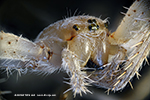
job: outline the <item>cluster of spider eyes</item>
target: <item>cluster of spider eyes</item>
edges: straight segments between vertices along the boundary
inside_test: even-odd
[[[89,23],[88,29],[91,31],[91,30],[95,31],[99,29],[99,25],[98,25],[96,20],[94,19],[90,19],[86,21]],[[80,27],[77,25],[73,25],[73,29],[77,30],[76,31],[80,30]],[[108,22],[103,24],[105,25],[104,26],[107,28],[108,26]]]
[[[93,30],[98,30],[99,29],[99,25],[97,23],[95,19],[90,19],[87,21],[90,25],[89,24],[88,28],[90,31]]]
[[[89,23],[88,29],[91,31],[92,30],[94,30],[94,31],[99,29],[99,25],[97,23],[95,19],[90,19],[86,21]],[[80,27],[77,25],[73,25],[73,29],[77,30],[76,31],[80,30]]]

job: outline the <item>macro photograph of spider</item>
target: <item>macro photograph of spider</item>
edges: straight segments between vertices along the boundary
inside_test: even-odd
[[[53,1],[49,0],[37,1],[29,0],[31,1],[23,0],[1,0],[0,3],[0,100],[150,100],[150,61],[149,57],[150,47],[150,0],[125,0],[121,1],[115,0],[89,0],[85,1],[79,0],[67,0],[63,1],[57,0]]]

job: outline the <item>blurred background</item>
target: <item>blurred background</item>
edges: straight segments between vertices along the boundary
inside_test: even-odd
[[[123,6],[128,7],[135,1],[131,0],[76,0],[40,0],[42,1],[36,0],[0,0],[0,30],[13,33],[17,35],[22,35],[27,38],[34,41],[39,32],[41,31],[50,24],[62,19],[75,15],[82,15],[82,14],[94,16],[99,17],[104,20],[105,18],[109,17],[109,21],[110,23],[108,27],[110,31],[114,32],[121,21],[124,15],[120,14],[120,12],[126,12],[127,10],[123,8]],[[46,75],[34,73],[28,73],[19,77],[16,71],[8,78],[6,72],[4,74],[2,69],[0,72],[0,78],[6,78],[7,80],[6,82],[0,83],[0,91],[8,90],[13,92],[2,96],[7,100],[34,100],[56,100],[60,99],[63,100],[62,96],[64,91],[69,87],[64,82],[64,77],[68,77],[65,73],[61,72],[60,73],[56,72],[51,75]],[[105,89],[98,88],[94,86],[89,88],[93,93],[93,95],[89,94],[83,96],[83,97],[78,96],[74,100],[150,100],[150,66],[144,62],[142,69],[139,73],[143,76],[139,80],[135,77],[131,80],[134,90],[131,89],[129,83],[123,90],[113,93],[111,91],[109,96],[105,93]],[[36,96],[32,97],[14,97],[15,94],[53,94],[57,95],[54,97],[40,97]],[[69,98],[72,99],[71,93]],[[150,63],[150,59],[149,60]]]

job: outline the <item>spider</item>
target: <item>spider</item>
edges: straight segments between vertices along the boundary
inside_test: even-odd
[[[70,85],[70,88],[63,93],[66,93],[71,90],[72,90],[74,94],[74,98],[77,94],[88,93],[86,92],[93,93],[86,87],[92,84],[104,88],[108,89],[108,94],[110,90],[117,91],[123,89],[128,82],[131,86],[133,88],[130,81],[135,74],[139,77],[140,75],[138,72],[144,59],[146,60],[149,53],[150,47],[150,18],[149,20],[150,15],[149,10],[150,2],[147,0],[136,0],[130,8],[127,8],[128,12],[126,13],[124,18],[121,23],[118,27],[116,31],[112,33],[107,29],[108,19],[103,20],[99,18],[92,16],[85,15],[79,16],[75,16],[58,21],[50,25],[43,30],[37,37],[34,42],[24,38],[10,33],[0,32],[0,40],[1,44],[0,57],[0,65],[2,69],[5,68],[8,74],[10,70],[14,69],[21,73],[25,72],[29,69],[33,72],[40,71],[51,74],[57,70],[64,70],[68,75],[70,77],[69,82],[64,82]]]

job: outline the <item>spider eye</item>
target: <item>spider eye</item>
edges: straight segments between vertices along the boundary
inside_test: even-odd
[[[89,24],[88,28],[91,32],[92,29],[92,26],[90,25]]]
[[[98,31],[99,28],[99,25],[96,26]]]
[[[96,23],[96,20],[94,19],[91,20],[90,18],[87,22],[90,23]]]
[[[91,23],[92,23],[92,20],[90,19],[86,22]]]
[[[92,24],[88,26],[88,28],[90,31],[93,30],[98,30],[99,29],[99,25],[95,24],[97,25],[94,24]]]
[[[74,24],[73,29],[75,29],[77,31],[80,29],[79,26],[75,25]]]
[[[104,23],[104,25],[107,29],[108,27],[108,22]]]
[[[91,21],[94,23],[96,23],[96,20],[94,19]]]

